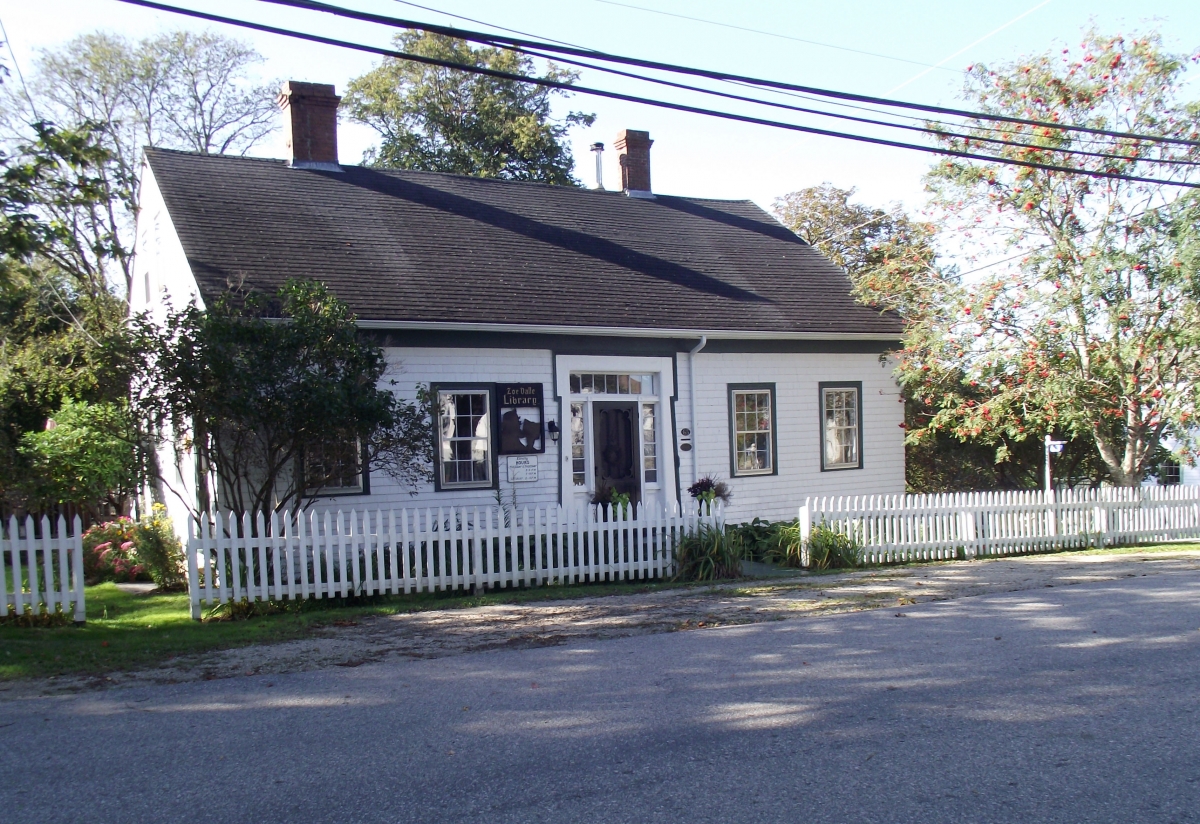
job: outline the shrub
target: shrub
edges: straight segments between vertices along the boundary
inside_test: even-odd
[[[675,580],[705,581],[739,577],[741,570],[741,561],[736,540],[730,538],[723,528],[702,523],[695,531],[687,534],[681,538],[676,548],[677,570]]]
[[[152,580],[162,588],[178,587],[183,581],[183,552],[164,507],[155,503],[150,514],[136,522],[126,517],[93,526],[83,534],[85,579],[90,583],[109,581],[122,582]]]
[[[835,531],[823,523],[813,527],[807,545],[811,565],[817,569],[842,568],[853,568],[859,565],[859,546],[851,536]]]
[[[823,523],[813,526],[806,544],[801,538],[798,519],[788,523],[778,525],[776,543],[768,555],[771,560],[783,566],[798,568],[802,566],[802,550],[807,548],[811,567],[822,570],[832,568],[852,568],[859,565],[859,547],[853,537],[835,531]]]
[[[147,580],[149,576],[144,566],[135,558],[137,524],[126,516],[115,520],[96,525],[88,529],[83,535],[84,575],[88,583],[107,581],[123,582],[141,580]]]
[[[177,588],[184,583],[183,554],[182,547],[162,504],[154,504],[149,515],[143,517],[137,525],[134,540],[137,558],[158,586],[163,589]]]
[[[779,544],[781,531],[787,524],[783,522],[774,523],[755,517],[752,522],[726,526],[727,532],[736,545],[740,557],[745,560],[764,561],[770,559],[773,551]]]

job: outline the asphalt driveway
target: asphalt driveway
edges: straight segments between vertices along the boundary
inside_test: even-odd
[[[428,660],[392,660],[362,666],[15,700],[0,705],[0,822],[410,822],[751,822],[1200,821],[1200,572],[1177,572],[819,617],[527,649],[496,650]]]

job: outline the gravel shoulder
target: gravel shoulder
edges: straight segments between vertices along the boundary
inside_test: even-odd
[[[0,687],[0,701],[123,686],[169,683],[348,667],[392,659],[440,658],[491,649],[551,646],[580,641],[784,620],[864,610],[891,609],[901,618],[907,605],[983,595],[1200,570],[1200,549],[1109,554],[1070,554],[934,563],[830,574],[739,581],[717,585],[647,593],[427,611],[368,618],[320,628],[306,639],[213,652],[173,660],[170,665],[97,677],[64,677],[11,682]]]

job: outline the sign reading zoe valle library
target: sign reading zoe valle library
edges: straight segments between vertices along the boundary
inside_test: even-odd
[[[499,455],[541,453],[545,452],[544,431],[543,386],[539,383],[524,384],[497,384],[495,390],[498,410],[499,432]]]

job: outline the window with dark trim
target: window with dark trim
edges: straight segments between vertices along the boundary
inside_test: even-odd
[[[367,471],[364,466],[362,444],[357,438],[349,441],[333,441],[305,451],[303,469],[307,496],[327,496],[361,494],[369,492]]]
[[[775,417],[775,384],[732,384],[728,385],[731,446],[731,476],[777,475],[777,451]]]
[[[436,388],[437,414],[437,489],[487,488],[494,485],[495,472],[492,436],[492,392],[490,388],[478,387],[462,387],[442,385]]]
[[[861,406],[862,388],[859,382],[843,383],[819,383],[822,471],[862,468],[862,425]]]

